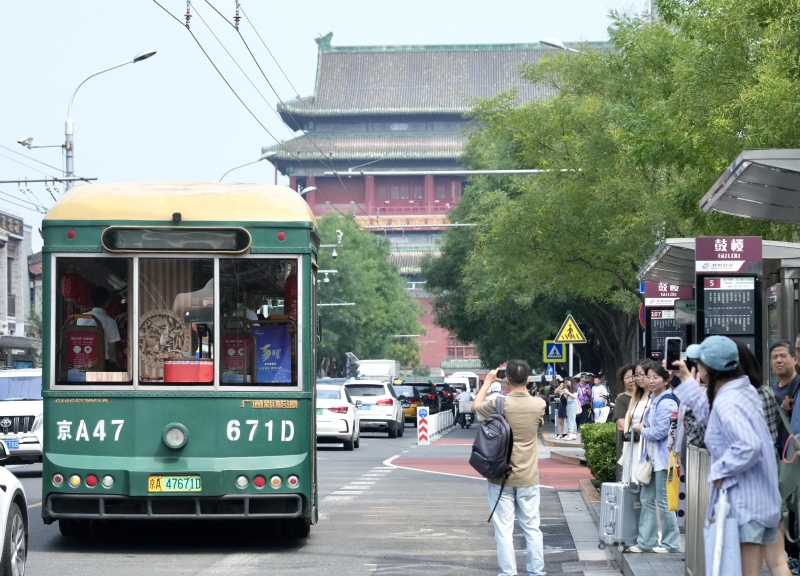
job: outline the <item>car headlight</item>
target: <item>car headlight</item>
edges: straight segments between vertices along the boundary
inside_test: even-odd
[[[31,431],[31,432],[35,432],[39,430],[42,426],[43,422],[43,413],[40,413],[35,419],[32,426]]]

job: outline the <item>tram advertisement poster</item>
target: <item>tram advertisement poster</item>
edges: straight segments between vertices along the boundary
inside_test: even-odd
[[[755,289],[755,277],[707,277],[703,279],[704,295],[703,300],[705,314],[704,318],[705,334],[710,335],[729,335],[733,334],[746,335],[755,334],[755,308],[756,304]]]
[[[249,366],[251,357],[252,341],[241,334],[227,334],[222,336],[222,381],[225,383],[240,383],[244,381],[245,366]]]
[[[96,369],[99,357],[98,345],[98,334],[89,332],[75,332],[67,334],[67,363],[69,368],[68,375],[68,381],[84,381],[86,370]]]
[[[276,326],[253,326],[252,331],[255,341],[256,350],[255,375],[255,382],[262,383],[291,383],[292,368],[291,364],[292,352],[292,337],[288,326],[280,325]]]

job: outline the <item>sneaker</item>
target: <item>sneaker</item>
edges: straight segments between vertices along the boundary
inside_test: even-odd
[[[559,440],[565,437],[563,436],[565,435],[560,434],[556,434],[558,435],[555,435],[555,439]]]
[[[654,548],[653,547],[652,552],[657,553],[668,553],[669,551],[665,548],[661,546],[658,546]]]
[[[649,552],[649,550],[644,549],[636,545],[635,545],[628,547],[628,551],[634,553],[638,553]]]
[[[564,440],[569,441],[573,441],[577,440],[577,437],[575,435],[571,434],[565,437]]]
[[[798,575],[800,572],[800,561],[796,558],[788,558],[788,566],[790,570],[793,575]]]

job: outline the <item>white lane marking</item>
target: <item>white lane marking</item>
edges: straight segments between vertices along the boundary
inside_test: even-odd
[[[334,495],[359,495],[363,494],[363,491],[353,491],[343,490],[339,490],[332,493]]]
[[[40,502],[38,503],[36,503],[28,505],[27,508],[30,509],[38,507],[39,507],[43,504]]]
[[[392,461],[400,457],[400,455],[399,454],[391,457],[383,461],[382,464],[386,467],[393,468],[397,467],[392,464]]]

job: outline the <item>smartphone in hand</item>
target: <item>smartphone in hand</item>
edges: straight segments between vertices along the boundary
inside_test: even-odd
[[[666,361],[666,370],[677,370],[677,366],[674,366],[673,363],[681,359],[682,341],[681,337],[667,337],[665,340],[665,346],[664,357]]]

